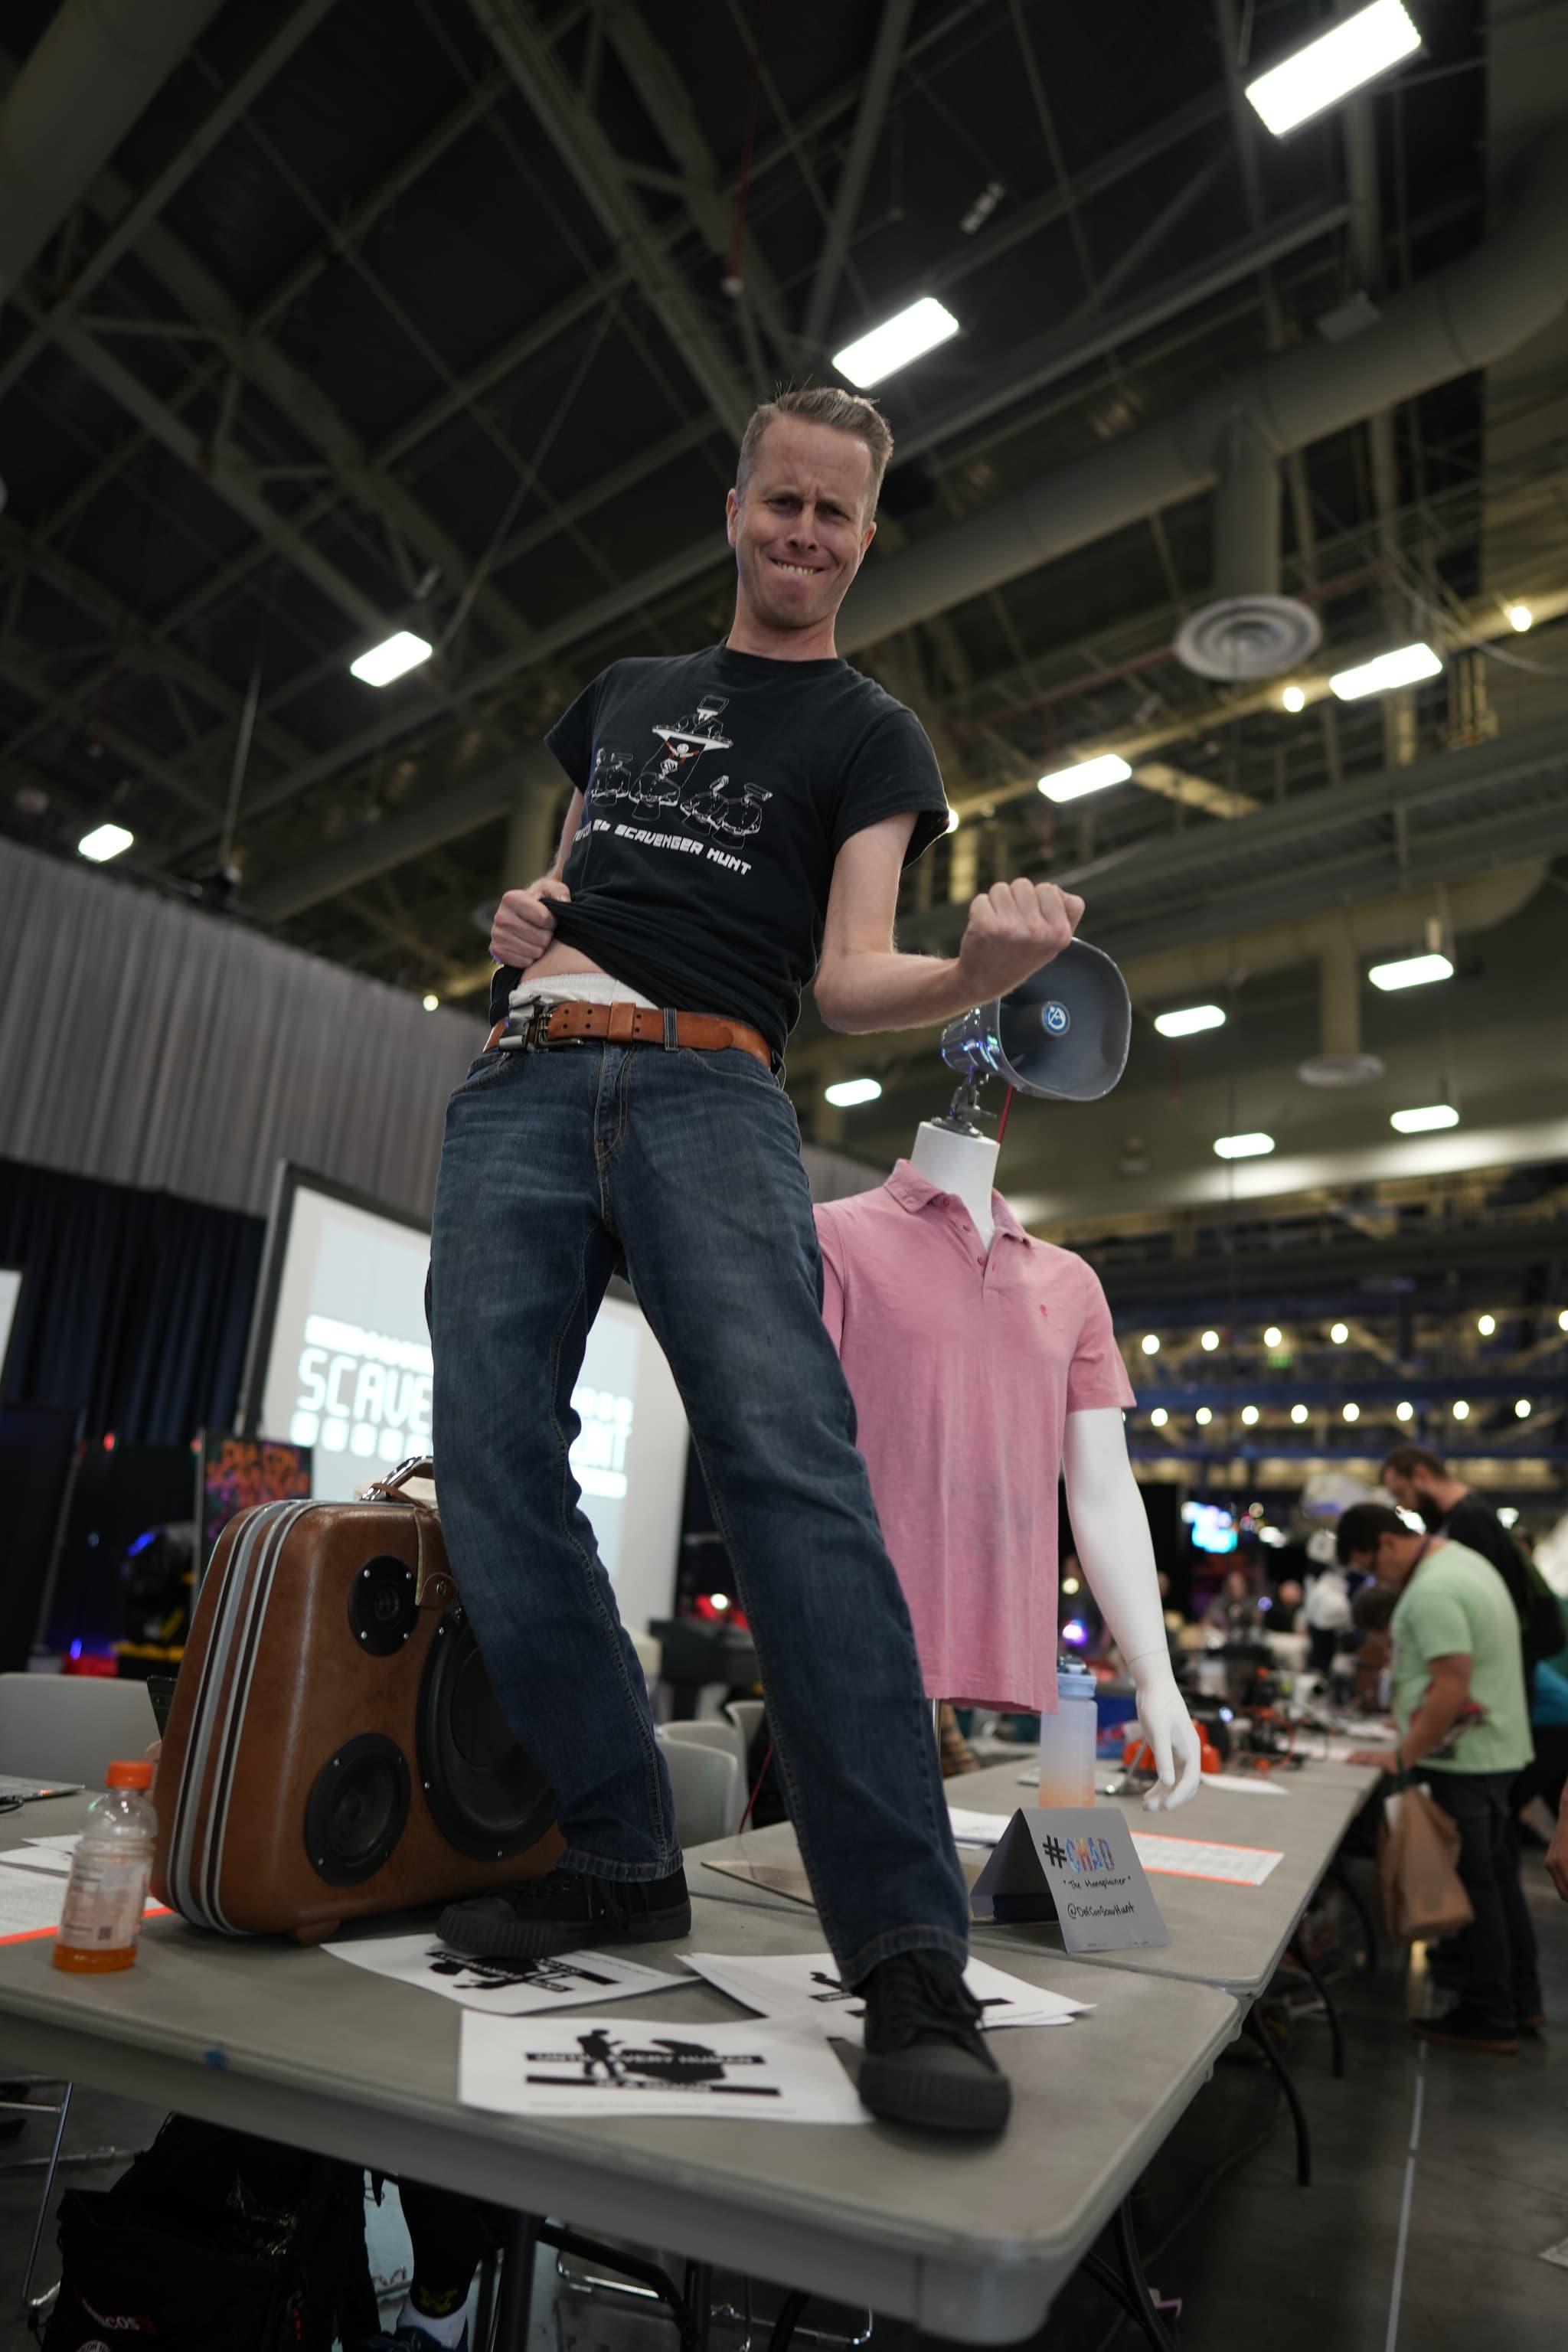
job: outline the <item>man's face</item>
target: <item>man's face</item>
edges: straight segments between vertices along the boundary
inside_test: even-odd
[[[1385,1532],[1380,1536],[1376,1550],[1353,1556],[1351,1565],[1358,1572],[1373,1576],[1383,1585],[1396,1588],[1403,1584],[1412,1566],[1418,1539],[1410,1536],[1394,1536]]]
[[[852,434],[786,415],[767,427],[743,492],[730,491],[727,502],[728,538],[736,551],[741,595],[753,618],[773,628],[789,631],[815,629],[833,616],[851,583],[876,527],[862,519],[870,496],[872,462],[869,447]]]
[[[1418,1509],[1418,1490],[1415,1473],[1396,1471],[1391,1467],[1384,1471],[1382,1484],[1401,1509],[1415,1511]]]

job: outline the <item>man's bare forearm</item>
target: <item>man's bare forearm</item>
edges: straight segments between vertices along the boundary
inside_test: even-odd
[[[849,955],[818,971],[816,992],[818,1010],[827,1026],[845,1034],[913,1029],[944,1023],[976,1002],[972,985],[965,981],[957,960],[867,950]]]
[[[1407,1769],[1413,1769],[1427,1755],[1443,1744],[1458,1718],[1468,1695],[1468,1688],[1444,1684],[1430,1686],[1415,1713],[1398,1751],[1399,1761]]]

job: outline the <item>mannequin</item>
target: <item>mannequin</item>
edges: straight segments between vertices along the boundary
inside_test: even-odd
[[[1171,1666],[1148,1519],[1127,1455],[1121,1411],[1114,1406],[1069,1411],[1065,1423],[1063,1473],[1080,1566],[1137,1692],[1139,1717],[1155,1760],[1158,1780],[1143,1801],[1147,1811],[1171,1810],[1190,1801],[1200,1784],[1200,1744]],[[1000,1146],[956,1117],[920,1124],[910,1157],[916,1172],[962,1202],[988,1253],[994,1242],[993,1183]]]
[[[912,1166],[936,1186],[960,1199],[967,1212],[988,1252],[994,1234],[992,1195],[1000,1144],[953,1123],[925,1120],[919,1127],[910,1157]]]

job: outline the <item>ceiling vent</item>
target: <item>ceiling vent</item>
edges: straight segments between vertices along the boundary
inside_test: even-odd
[[[1212,680],[1243,684],[1278,676],[1300,667],[1320,645],[1322,628],[1311,607],[1279,593],[1280,512],[1279,483],[1274,449],[1253,417],[1242,409],[1229,417],[1223,435],[1215,505],[1215,599],[1191,614],[1175,638],[1175,655],[1189,670]]]

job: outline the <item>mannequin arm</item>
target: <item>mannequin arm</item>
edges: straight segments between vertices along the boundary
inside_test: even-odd
[[[1064,1476],[1078,1554],[1092,1593],[1136,1687],[1140,1719],[1154,1756],[1159,1783],[1144,1801],[1147,1810],[1164,1811],[1187,1802],[1200,1785],[1200,1742],[1175,1683],[1171,1664],[1147,1516],[1127,1456],[1121,1410],[1110,1406],[1069,1412],[1065,1423]]]

